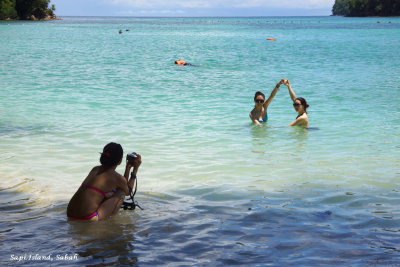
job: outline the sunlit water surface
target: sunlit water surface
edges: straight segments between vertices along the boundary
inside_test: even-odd
[[[65,17],[62,21],[42,22],[0,22],[0,227],[0,264],[52,264],[73,265],[77,264],[170,265],[219,266],[223,265],[322,266],[394,266],[400,264],[400,53],[400,19],[352,18],[321,17],[248,18],[83,18]],[[126,152],[136,151],[143,155],[143,163],[138,175],[139,189],[136,198],[145,210],[122,211],[111,219],[97,223],[68,221],[65,212],[69,200],[91,168],[96,165],[103,146],[110,141],[121,143]],[[261,89],[267,96],[281,78],[289,78],[297,95],[306,98],[309,103],[310,130],[286,126],[296,117],[286,86],[282,86],[269,108],[269,122],[262,126],[251,125],[248,115],[253,106],[254,92]],[[178,57],[197,66],[191,67],[173,65]],[[124,165],[116,170],[123,172]]]

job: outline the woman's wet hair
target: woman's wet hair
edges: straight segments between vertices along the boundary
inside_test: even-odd
[[[300,101],[302,106],[303,106],[305,113],[306,111],[306,110],[309,106],[304,98],[300,97],[299,97],[294,100],[298,100]]]
[[[255,93],[254,100],[255,101],[258,95],[259,97],[261,95],[265,101],[265,96],[262,92],[258,91]]]
[[[107,167],[111,167],[117,165],[122,159],[123,153],[123,149],[121,145],[113,142],[112,142],[108,144],[103,148],[103,152],[101,153],[100,162],[103,166]]]

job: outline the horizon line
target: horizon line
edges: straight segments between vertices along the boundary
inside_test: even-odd
[[[56,14],[57,18],[62,17],[101,17],[118,18],[122,17],[127,18],[271,18],[276,17],[274,18],[281,17],[344,17],[342,16],[334,15],[330,14],[332,15],[288,15],[266,16],[142,16],[120,15],[57,15]]]

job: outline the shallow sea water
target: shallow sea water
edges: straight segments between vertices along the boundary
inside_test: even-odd
[[[0,22],[0,224],[0,265],[98,265],[233,266],[396,266],[400,264],[400,55],[400,18],[366,18],[314,17],[254,18],[103,18],[65,17],[62,21],[40,22]],[[144,210],[122,211],[111,219],[95,223],[68,221],[65,215],[67,203],[91,168],[98,163],[99,151],[110,141],[121,143],[126,152],[136,151],[143,155],[143,163],[138,175],[139,189],[136,198]],[[261,89],[267,96],[281,78],[289,78],[297,96],[303,96],[309,103],[310,129],[287,127],[296,116],[286,87],[282,86],[269,108],[269,122],[262,126],[251,125],[247,114],[252,109],[254,92]],[[197,66],[191,67],[173,65],[178,57]]]

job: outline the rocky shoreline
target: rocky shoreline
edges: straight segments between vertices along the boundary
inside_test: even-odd
[[[57,20],[61,20],[63,19],[59,18],[55,15],[48,16],[42,19],[39,19],[37,18],[33,15],[32,14],[29,18],[25,19],[17,19],[7,18],[2,20],[5,21],[44,21]],[[0,20],[1,22],[1,18]]]

